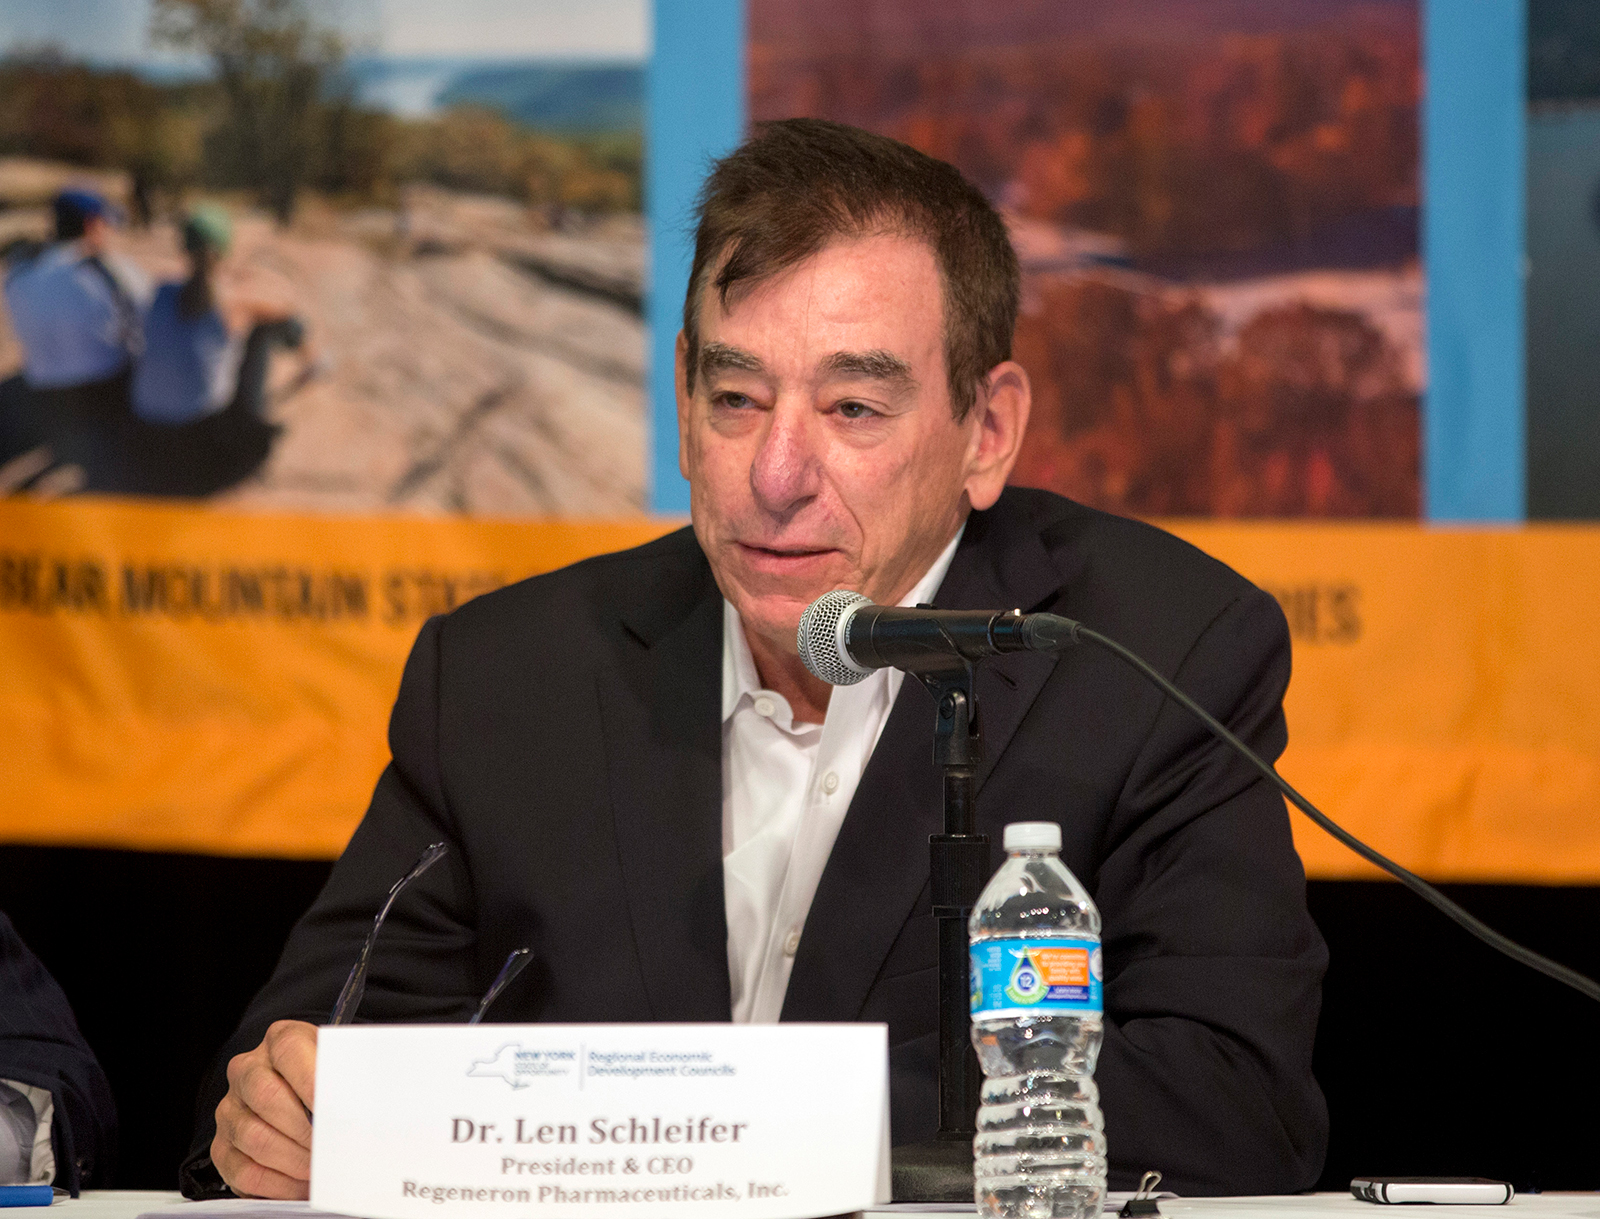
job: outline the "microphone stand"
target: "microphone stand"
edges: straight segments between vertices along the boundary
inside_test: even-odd
[[[939,1129],[934,1141],[894,1148],[892,1155],[892,1197],[897,1202],[972,1202],[974,1197],[973,1146],[981,1073],[970,1035],[970,974],[967,919],[991,873],[989,838],[976,832],[975,807],[976,775],[983,753],[972,661],[959,661],[959,671],[916,674],[933,695],[936,703],[933,761],[943,772],[943,834],[930,835],[932,915],[939,923]]]

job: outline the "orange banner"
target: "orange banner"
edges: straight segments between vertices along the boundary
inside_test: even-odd
[[[1286,704],[1291,743],[1280,768],[1287,779],[1334,819],[1390,857],[1435,880],[1600,884],[1600,645],[1593,602],[1600,571],[1600,528],[1542,525],[1503,529],[1377,524],[1184,523],[1176,531],[1279,596],[1295,636],[1294,674]],[[1310,875],[1327,878],[1378,874],[1295,813],[1295,838]]]
[[[0,840],[256,856],[331,857],[343,850],[387,758],[386,725],[405,657],[425,617],[510,581],[644,541],[675,526],[661,521],[505,522],[460,519],[291,517],[77,498],[68,504],[0,503],[0,735],[8,779],[0,796]]]
[[[0,841],[292,857],[330,857],[343,848],[386,758],[384,728],[405,655],[423,618],[504,582],[648,539],[673,526],[661,521],[556,522],[258,516],[171,506],[80,499],[60,504],[0,502],[0,752],[7,778],[0,799]],[[1334,818],[1401,862],[1435,879],[1600,884],[1600,649],[1588,604],[1600,569],[1600,528],[1447,530],[1408,525],[1176,522],[1168,525],[1279,596],[1296,639],[1285,775]],[[1373,871],[1296,815],[1296,840],[1313,877],[1367,876]]]

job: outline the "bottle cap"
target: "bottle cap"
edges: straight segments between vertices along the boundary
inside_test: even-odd
[[[1029,850],[1041,850],[1060,851],[1062,841],[1060,826],[1053,822],[1021,822],[1007,825],[1004,830],[1003,844],[1006,851]]]

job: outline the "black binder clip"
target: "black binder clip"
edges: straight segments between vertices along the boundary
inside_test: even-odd
[[[1124,1204],[1119,1213],[1122,1219],[1145,1219],[1161,1215],[1155,1194],[1156,1189],[1163,1177],[1159,1171],[1151,1170],[1142,1175],[1136,1194]]]

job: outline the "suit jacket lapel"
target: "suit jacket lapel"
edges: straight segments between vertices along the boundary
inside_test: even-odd
[[[1054,603],[1063,592],[1061,579],[1035,527],[1022,509],[1005,497],[991,511],[971,516],[962,549],[969,549],[971,560],[958,571],[955,564],[935,599],[937,607],[954,609],[990,608],[1038,611]],[[984,661],[977,669],[978,703],[986,757],[978,775],[979,787],[996,766],[1022,720],[1054,668],[1056,657],[1042,654],[1016,653]],[[932,702],[926,710],[930,768],[931,764]],[[921,684],[908,679],[907,686]]]
[[[942,783],[932,761],[934,701],[919,681],[908,675],[840,829],[805,924],[781,1015],[784,1020],[849,1020],[858,1016],[883,961],[929,880],[929,836],[942,830]],[[1062,583],[1028,515],[1005,496],[991,511],[973,514],[934,603],[941,608],[1038,608],[1056,599]],[[986,758],[979,776],[980,785],[996,764],[1054,666],[1054,657],[1017,654],[985,662],[978,670],[978,699]]]
[[[617,666],[605,668],[598,679],[608,775],[625,895],[650,1005],[649,1018],[660,1021],[728,1021],[731,1017],[722,872],[720,684],[722,641],[722,598],[698,549],[693,577],[665,592],[651,590],[623,619],[628,633]]]

